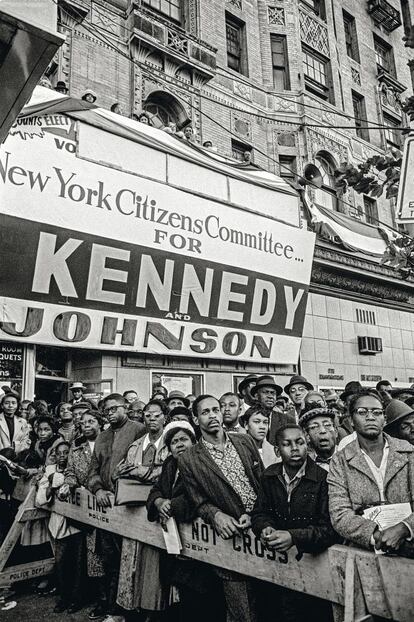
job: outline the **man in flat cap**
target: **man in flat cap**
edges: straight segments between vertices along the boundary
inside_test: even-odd
[[[337,450],[338,431],[335,424],[336,412],[326,407],[317,407],[304,412],[299,419],[299,424],[305,432],[307,442],[310,449],[310,454],[314,461],[322,468],[329,472],[330,461]]]

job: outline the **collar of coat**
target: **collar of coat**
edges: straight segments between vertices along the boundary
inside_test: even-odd
[[[412,458],[411,454],[414,454],[414,447],[406,441],[394,438],[383,432],[384,437],[388,442],[389,446],[389,450],[384,483],[384,489],[388,483]],[[348,464],[363,473],[370,479],[375,480],[371,472],[363,455],[357,439],[350,443],[342,450],[335,455],[339,456],[343,455]]]
[[[414,447],[407,441],[402,440],[392,437],[385,433],[383,433],[384,439],[388,442],[389,446],[390,452],[395,453],[409,454],[414,452]],[[349,462],[356,456],[361,455],[361,449],[357,439],[348,444],[342,451],[346,460]]]
[[[318,466],[310,456],[308,456],[306,464],[305,473],[302,479],[307,479],[316,482],[326,478],[326,472],[322,468]],[[283,464],[284,463],[280,462],[275,464],[270,465],[263,473],[263,477],[279,477],[283,479]]]

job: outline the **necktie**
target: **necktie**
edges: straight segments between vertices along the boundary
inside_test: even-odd
[[[150,466],[154,463],[156,454],[156,448],[154,444],[150,443],[149,444],[143,453],[142,464],[144,466]]]

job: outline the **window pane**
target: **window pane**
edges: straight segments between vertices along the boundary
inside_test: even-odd
[[[343,13],[344,25],[345,39],[347,54],[349,57],[358,62],[360,61],[359,54],[358,44],[357,40],[356,23],[354,17],[350,15],[344,11]]]
[[[227,57],[228,66],[237,72],[241,72],[242,68],[242,34],[240,26],[228,20],[226,22]]]
[[[181,8],[181,0],[143,0],[143,4],[145,4],[169,17],[174,20],[180,22],[182,17]]]
[[[389,116],[384,113],[384,125],[388,127],[384,130],[386,141],[389,146],[396,147],[400,147],[401,143],[401,131],[398,129],[393,129],[401,126],[401,121]]]
[[[377,202],[369,197],[364,196],[363,200],[364,204],[365,221],[369,224],[378,225],[378,211]]]
[[[271,48],[272,60],[273,76],[274,88],[277,90],[284,90],[290,88],[290,84],[287,52],[286,41],[286,37],[282,35],[271,35]]]
[[[281,177],[294,182],[296,175],[296,158],[292,156],[283,156],[282,154],[279,158],[280,175]]]
[[[376,60],[377,65],[395,77],[395,67],[393,50],[391,46],[375,37],[374,40],[374,45]]]

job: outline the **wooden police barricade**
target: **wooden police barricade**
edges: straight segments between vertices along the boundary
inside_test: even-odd
[[[25,522],[32,521],[49,516],[49,511],[35,507],[34,503],[36,491],[34,486],[33,486],[20,506],[14,521],[6,537],[0,547],[0,588],[7,586],[19,581],[37,578],[50,573],[54,564],[54,558],[40,560],[15,566],[6,566],[10,556],[16,544],[18,544]]]
[[[368,622],[374,615],[399,622],[412,622],[414,618],[414,560],[379,555],[366,551],[338,545],[317,556],[304,554],[298,561],[294,547],[285,554],[266,550],[250,531],[227,540],[221,539],[211,526],[198,519],[192,523],[179,526],[184,556],[270,582],[301,592],[329,600],[332,604],[336,621],[347,622]],[[84,489],[77,489],[67,502],[56,500],[50,509],[82,523],[123,536],[123,560],[129,560],[129,567],[123,564],[123,571],[132,576],[136,561],[133,556],[127,555],[136,540],[160,548],[165,548],[160,524],[148,522],[145,507],[128,508],[124,507],[99,508],[93,495]],[[5,568],[5,564],[26,520],[33,520],[45,515],[44,509],[34,511],[32,491],[21,507],[14,524],[0,550],[0,586],[49,573],[54,560],[45,560],[11,568]]]

